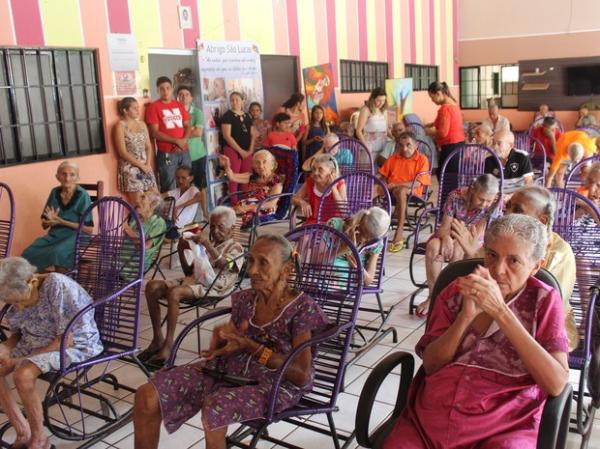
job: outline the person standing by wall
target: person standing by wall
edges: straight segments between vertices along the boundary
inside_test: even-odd
[[[379,155],[384,148],[388,139],[387,102],[387,96],[384,88],[375,88],[371,93],[369,98],[361,108],[359,114],[355,132],[356,136],[370,151],[374,159]]]
[[[175,177],[175,172],[179,166],[184,165],[190,166],[191,162],[188,150],[188,141],[191,131],[189,120],[189,115],[184,105],[172,98],[173,88],[172,81],[168,77],[162,76],[157,79],[156,85],[160,98],[147,106],[145,118],[151,137],[156,140],[157,155],[156,159],[161,193],[176,188]]]
[[[425,125],[426,133],[431,136],[434,137],[439,151],[439,171],[442,168],[445,161],[452,151],[464,144],[465,138],[462,115],[460,108],[452,95],[446,82],[441,82],[435,81],[429,85],[428,92],[430,98],[436,105],[440,106],[435,121]],[[454,159],[447,168],[445,172],[458,173],[458,159]]]
[[[207,154],[202,137],[204,130],[204,114],[201,109],[193,105],[193,95],[192,88],[188,86],[179,86],[177,90],[177,98],[184,106],[190,117],[190,137],[188,141],[190,159],[194,183],[200,192],[200,203],[204,218],[208,220],[207,174],[206,168],[207,164]]]

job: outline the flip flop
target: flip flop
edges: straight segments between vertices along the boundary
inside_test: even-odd
[[[401,251],[404,247],[404,240],[401,240],[397,242],[391,242],[388,246],[388,251],[391,253],[397,253]]]
[[[146,362],[151,359],[157,354],[159,350],[155,350],[145,349],[145,350],[140,353],[139,353],[137,357],[139,361],[143,363]]]

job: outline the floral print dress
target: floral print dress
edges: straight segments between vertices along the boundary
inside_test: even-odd
[[[120,192],[134,192],[147,191],[156,188],[156,183],[154,175],[145,173],[137,167],[124,160],[119,160],[118,183]],[[149,138],[147,131],[145,129],[139,132],[135,132],[129,129],[123,121],[119,123],[123,127],[124,133],[124,137],[126,150],[134,157],[142,163],[147,164],[146,143]]]
[[[168,432],[172,433],[201,410],[205,422],[211,431],[235,423],[259,419],[265,415],[276,370],[261,365],[250,353],[240,352],[207,363],[202,361],[181,366],[166,368],[156,373],[150,380],[157,390],[164,424]],[[268,323],[259,326],[253,322],[256,297],[252,290],[246,290],[232,294],[232,307],[231,320],[238,328],[243,321],[249,322],[247,334],[250,338],[280,354],[289,354],[293,348],[292,344],[293,338],[308,331],[314,334],[325,328],[328,322],[327,317],[317,304],[307,294],[300,294],[285,306],[278,316]],[[276,403],[276,411],[282,411],[296,404],[304,394],[312,389],[314,372],[311,372],[310,380],[305,386],[299,387],[289,381],[283,381]],[[238,386],[216,382],[211,376],[203,374],[202,369],[205,365],[227,373],[258,380],[258,385]]]
[[[21,336],[17,344],[11,351],[11,357],[16,358],[21,357],[36,365],[44,373],[60,369],[60,351],[44,352],[36,355],[28,356],[33,352],[47,346],[57,337],[64,334],[67,326],[80,310],[92,303],[92,299],[82,287],[69,277],[58,273],[51,273],[45,277],[39,289],[39,298],[37,303],[33,306],[19,310],[13,306],[5,315],[12,334],[20,332]],[[73,345],[66,350],[67,358],[67,366],[73,363],[82,362],[101,353],[103,348],[94,317],[94,311],[90,310],[77,320],[71,330]]]

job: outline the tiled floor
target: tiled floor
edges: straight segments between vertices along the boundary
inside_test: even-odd
[[[394,343],[389,336],[349,368],[346,375],[346,391],[340,394],[338,404],[341,410],[333,416],[337,426],[343,430],[353,430],[355,413],[359,395],[368,375],[377,362],[391,352],[400,350],[412,352],[424,329],[424,320],[408,315],[408,298],[413,289],[408,272],[409,250],[405,250],[400,253],[387,256],[386,270],[389,275],[385,281],[382,299],[385,306],[396,305],[388,322],[396,328],[398,335],[398,342]],[[305,448],[334,448],[330,438],[286,423],[278,423],[268,428],[271,435]],[[200,417],[196,416],[175,433],[170,436],[162,429],[160,448],[169,449],[204,449],[203,433],[200,427]],[[112,448],[129,449],[133,448],[133,425],[130,423],[107,437],[100,443],[92,447],[96,449]],[[376,405],[374,421],[380,421],[391,412],[395,391],[394,378],[385,383]],[[143,383],[145,379],[141,371],[132,365],[116,362],[110,367],[123,383],[135,387]],[[119,408],[123,410],[132,404],[133,394],[121,391],[116,392],[107,386],[98,386],[99,389],[120,399]],[[141,338],[143,347],[148,344],[151,334],[149,318],[145,306],[143,310]],[[194,358],[195,338],[190,338],[184,346],[184,358]],[[59,448],[75,448],[80,444],[69,442],[52,437],[52,442]],[[595,429],[589,447],[593,449],[600,449],[600,430]],[[569,448],[579,448],[579,437],[573,434],[569,438]],[[423,276],[423,261],[418,260],[416,270],[417,274]],[[180,318],[182,326],[192,318],[193,312]],[[47,386],[44,382],[39,382],[38,389],[43,396]],[[324,417],[317,416],[310,418],[317,423],[326,423]],[[259,448],[275,447],[268,443],[260,443]],[[375,298],[365,297],[364,302],[372,302]],[[366,320],[371,318],[363,315],[358,318]],[[202,336],[206,336],[211,333],[206,329]],[[599,420],[595,427],[600,427]],[[352,448],[359,447],[353,444]]]

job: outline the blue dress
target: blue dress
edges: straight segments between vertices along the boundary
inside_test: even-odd
[[[314,141],[307,145],[305,151],[306,154],[305,157],[308,158],[312,156],[322,147],[323,143],[322,141]],[[326,133],[324,129],[320,127],[315,126],[311,126],[308,133],[308,140],[318,136],[324,137]]]
[[[50,273],[45,278],[39,288],[39,299],[35,305],[19,310],[14,307],[10,308],[6,315],[11,333],[20,333],[21,337],[16,345],[11,351],[11,357],[22,357],[36,365],[44,373],[60,369],[60,351],[46,352],[31,356],[27,355],[48,345],[57,337],[64,334],[67,326],[77,313],[92,302],[92,298],[80,285],[67,276],[57,273]],[[67,356],[67,365],[78,362],[82,362],[101,353],[103,348],[94,317],[94,311],[90,310],[79,319],[71,329],[73,345],[66,350]]]
[[[46,235],[37,239],[23,252],[22,256],[26,259],[40,271],[52,266],[69,269],[73,267],[77,231],[64,226],[57,225],[51,227]],[[91,202],[89,195],[81,186],[77,186],[72,198],[67,205],[63,204],[60,197],[61,187],[53,188],[44,207],[51,207],[59,210],[59,217],[65,220],[78,223]],[[91,214],[85,225],[93,226]]]

